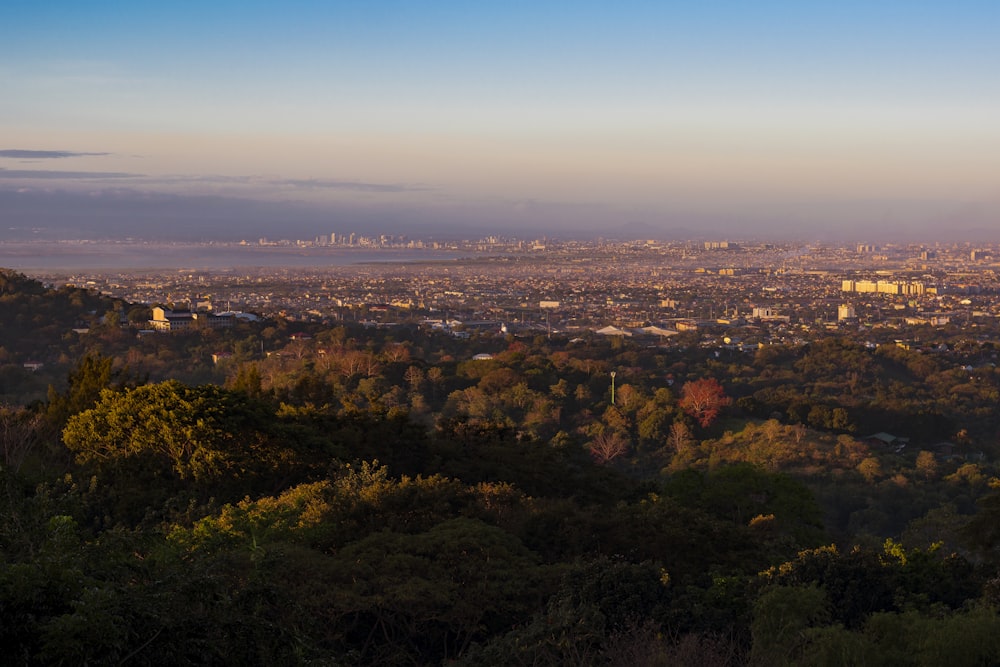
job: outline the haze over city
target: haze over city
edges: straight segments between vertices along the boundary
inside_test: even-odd
[[[947,2],[734,3],[506,3],[480,7],[470,3],[179,2],[148,4],[11,2],[0,10],[0,239],[122,237],[198,240],[274,237],[308,238],[333,231],[449,236],[483,233],[654,238],[701,236],[980,241],[1000,239],[1000,78],[999,6],[992,2]]]

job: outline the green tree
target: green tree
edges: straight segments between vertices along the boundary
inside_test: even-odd
[[[960,532],[962,539],[983,558],[994,565],[1000,563],[1000,492],[995,491],[978,500],[978,511],[965,525]]]
[[[120,495],[126,488],[140,497],[153,492],[172,493],[181,487],[222,498],[238,493],[237,497],[265,488],[273,489],[276,479],[287,485],[306,478],[333,451],[328,441],[287,420],[281,419],[243,392],[234,392],[211,385],[188,387],[174,380],[115,392],[106,389],[95,407],[70,418],[63,432],[63,440],[80,464],[90,466],[106,479],[107,489]]]
[[[238,367],[236,376],[231,381],[230,386],[233,390],[244,392],[253,397],[259,397],[262,393],[262,381],[258,365],[254,363],[242,364]]]
[[[116,369],[114,358],[95,355],[89,355],[84,357],[68,375],[68,388],[63,392],[58,392],[53,385],[49,387],[48,401],[46,415],[50,424],[60,431],[71,416],[93,407],[101,397],[103,391],[107,389],[119,390],[131,382],[127,367]]]
[[[344,627],[356,629],[352,643],[366,664],[399,664],[403,662],[451,659],[463,653],[472,642],[483,639],[511,626],[539,603],[540,572],[536,558],[516,538],[500,530],[471,519],[451,519],[421,534],[411,535],[389,532],[379,532],[341,549],[333,559],[339,581],[330,612]]]
[[[830,619],[829,605],[825,591],[815,584],[794,586],[776,586],[765,591],[755,603],[751,628],[753,640],[750,664],[762,666],[797,664],[809,640],[809,629],[826,624]]]

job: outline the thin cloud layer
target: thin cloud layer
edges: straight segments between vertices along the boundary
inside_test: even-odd
[[[133,178],[140,177],[143,175],[120,172],[94,172],[51,170],[12,170],[0,168],[0,179],[29,179],[52,180],[104,179]]]
[[[399,184],[390,184],[324,179],[282,179],[269,181],[271,185],[288,186],[305,189],[315,189],[348,190],[367,192],[402,192],[423,191],[429,188]]]
[[[335,179],[289,179],[253,176],[193,175],[175,175],[163,177],[151,177],[146,174],[123,172],[107,172],[89,171],[8,169],[0,167],[0,179],[39,180],[82,180],[136,178],[149,179],[149,185],[153,186],[158,185],[204,183],[225,184],[241,186],[258,186],[265,185],[283,189],[314,190],[332,190],[374,193],[390,193],[423,192],[433,189],[422,185],[394,183],[382,183]],[[30,151],[8,151],[0,151],[0,157],[6,156],[11,157],[11,153],[26,153]],[[107,155],[105,154],[73,154],[77,155]]]
[[[336,179],[301,179],[258,176],[191,175],[172,175],[159,179],[164,183],[205,183],[258,186],[265,185],[283,188],[295,188],[303,190],[337,190],[384,193],[415,192],[423,192],[434,189],[424,185],[395,183],[383,183]]]
[[[10,149],[0,149],[0,158],[29,159],[55,159],[77,157],[107,156],[111,153],[103,152],[83,152],[40,150]]]

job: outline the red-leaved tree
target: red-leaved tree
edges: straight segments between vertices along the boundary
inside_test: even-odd
[[[731,402],[720,383],[715,378],[705,378],[684,383],[682,390],[682,396],[679,402],[681,409],[698,422],[701,427],[706,428],[715,420],[722,408],[728,406]]]

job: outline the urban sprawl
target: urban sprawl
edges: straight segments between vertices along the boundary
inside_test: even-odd
[[[973,244],[885,245],[782,244],[721,241],[676,242],[523,240],[491,237],[473,241],[430,242],[385,235],[373,237],[333,234],[310,241],[241,241],[234,246],[299,246],[316,252],[315,268],[248,268],[59,274],[38,276],[55,284],[74,284],[135,303],[156,306],[151,320],[129,323],[140,331],[169,331],[198,326],[222,327],[240,314],[319,322],[351,321],[382,327],[416,323],[460,335],[608,335],[665,345],[682,332],[701,332],[704,340],[732,349],[752,350],[767,344],[796,342],[829,332],[857,330],[876,344],[920,345],[921,328],[950,326],[992,332],[1000,320],[1000,248]],[[375,249],[398,248],[452,250],[455,259],[364,263],[365,253],[359,249],[358,263],[323,267],[323,249],[345,247]]]

